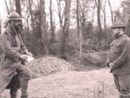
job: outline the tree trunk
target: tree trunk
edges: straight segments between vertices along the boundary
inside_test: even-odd
[[[104,17],[104,27],[105,31],[104,29],[106,35],[106,0],[105,1],[104,8],[102,10]]]
[[[1,13],[0,16],[0,35],[2,32],[2,24]]]
[[[54,42],[55,40],[55,34],[54,27],[53,20],[52,16],[53,18],[52,11],[52,0],[50,0],[50,17],[51,29],[51,42]]]
[[[104,28],[106,32],[106,13],[104,13]]]
[[[83,33],[83,29],[81,27],[80,32],[80,45],[79,43],[80,47],[80,57],[82,57],[82,42],[83,38],[82,40]]]
[[[16,8],[16,12],[19,13],[20,17],[21,15],[21,7],[20,0],[15,0]]]
[[[29,10],[31,17],[32,29],[33,31],[31,32],[34,32],[34,28],[33,17],[32,9],[32,5],[31,1],[33,0],[29,0]]]
[[[64,13],[62,13],[62,10],[60,4],[60,0],[57,0],[58,11],[58,15],[60,23],[60,31],[64,30],[63,29],[63,17]]]
[[[95,9],[96,5],[95,4],[93,9],[92,16],[92,25],[94,21],[94,19]]]
[[[96,2],[97,6],[97,19],[99,32],[100,37],[99,35],[100,38],[98,39],[102,40],[103,36],[103,34],[101,26],[100,13],[101,1],[102,0],[98,0],[98,2]],[[95,1],[96,1],[97,0],[95,0]]]
[[[13,10],[13,6],[11,1],[13,0],[9,0],[10,10],[11,13]]]
[[[15,0],[16,10],[17,13],[21,16],[22,16],[21,13],[21,7],[20,0]],[[22,24],[19,28],[22,38],[23,38],[23,34],[22,36],[23,32],[23,26]],[[22,22],[22,21],[21,20],[21,22]]]
[[[4,0],[5,2],[6,7],[8,15],[9,13],[10,15],[10,11],[8,6],[6,0]]]
[[[79,0],[77,0],[77,7],[76,5],[77,11],[76,9],[77,13],[77,36],[79,36],[79,31],[80,33],[79,28],[80,30],[79,25]]]
[[[83,0],[83,7],[81,19],[81,23],[80,34],[80,39],[79,37],[80,41],[80,45],[79,43],[80,47],[80,57],[82,57],[82,45],[83,39],[83,35],[85,28],[85,24],[86,20],[85,15],[85,1]]]
[[[62,58],[65,59],[66,59],[66,58],[68,54],[68,45],[69,37],[69,33],[70,19],[70,10],[71,0],[65,0],[65,13],[64,11],[65,17],[63,18],[65,18],[63,30],[62,43]]]
[[[26,21],[27,25],[27,31],[29,31],[29,21],[27,17]]]
[[[113,11],[111,5],[110,0],[108,0],[109,7],[111,12],[111,18],[112,24],[114,22],[113,17]]]
[[[41,21],[41,30],[42,36],[41,34],[42,38],[43,45],[45,48],[46,55],[47,54],[49,54],[49,46],[47,38],[47,29],[46,25],[47,27],[46,19],[45,6],[45,0],[40,0],[40,11],[41,19],[40,17]]]

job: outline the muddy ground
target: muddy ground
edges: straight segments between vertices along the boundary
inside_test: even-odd
[[[104,69],[96,70],[85,72],[87,71],[78,71],[80,72],[74,71],[66,71],[60,72],[46,76],[43,76],[35,79],[31,79],[29,82],[29,88],[28,90],[29,98],[93,98],[93,93],[94,89],[93,89],[97,81],[104,81],[104,98],[118,98],[118,94],[114,84],[113,82],[113,78],[111,73],[109,73],[109,69],[107,68]],[[7,90],[6,89],[3,93],[1,98],[10,98],[9,95],[9,91]],[[18,98],[20,98],[20,89],[18,93]]]

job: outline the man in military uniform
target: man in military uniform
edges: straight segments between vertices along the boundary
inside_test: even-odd
[[[110,52],[109,54],[107,66],[109,66],[111,69],[111,71],[109,72],[113,73],[114,81],[117,88],[120,94],[120,98],[130,98],[130,40],[128,36],[124,34],[125,24],[121,22],[116,22],[111,26],[112,32],[112,34],[114,38],[113,42],[110,45]]]
[[[27,56],[32,56],[32,55],[27,49],[22,40],[21,35],[19,28],[20,27],[22,23],[21,18],[19,14],[15,12],[12,12],[8,17],[8,26],[4,32],[0,37],[0,45],[1,53],[0,70],[0,93],[5,89],[7,88],[10,89],[10,94],[11,98],[16,98],[17,92],[17,91],[21,86],[21,98],[28,98],[27,90],[28,86],[28,82],[30,79],[30,73],[28,68],[24,65],[24,61],[29,57]]]

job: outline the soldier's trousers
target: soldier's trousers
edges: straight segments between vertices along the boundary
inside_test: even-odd
[[[120,94],[120,96],[119,94],[120,98],[130,98],[130,74],[113,74],[114,80],[116,87],[118,90]]]
[[[17,94],[17,90],[21,87],[21,91],[22,95],[21,93],[21,98],[27,98],[27,94],[28,82],[30,79],[30,74],[29,69],[25,66],[21,64],[16,70],[17,74],[13,77],[10,83],[7,88],[10,88],[10,92],[11,96],[14,96],[10,98],[15,98],[16,94]]]

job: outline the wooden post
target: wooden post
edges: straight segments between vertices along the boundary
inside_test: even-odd
[[[104,82],[102,81],[97,81],[96,85],[94,86],[93,95],[94,93],[93,98],[104,98]]]

